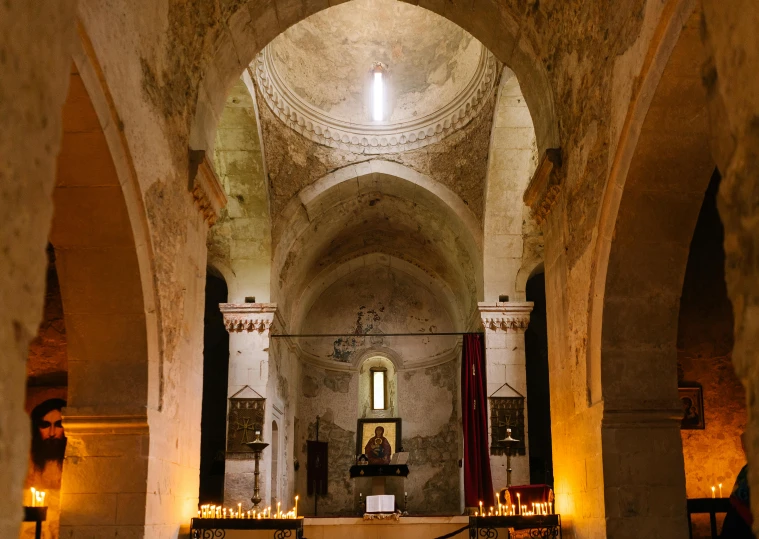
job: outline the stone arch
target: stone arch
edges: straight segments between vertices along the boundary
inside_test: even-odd
[[[686,497],[677,394],[676,343],[680,297],[692,234],[715,163],[711,156],[706,94],[699,74],[704,55],[699,32],[699,13],[693,10],[695,2],[685,1],[668,5],[644,64],[642,82],[633,98],[604,197],[591,286],[588,354],[586,372],[589,403],[602,415],[600,439],[604,469],[630,463],[623,473],[604,477],[603,491],[607,531],[610,535],[620,526],[642,525],[651,516],[665,520],[668,536],[684,536],[687,525],[683,508],[677,507],[663,511],[653,508],[638,513],[635,521],[621,515],[616,496],[635,482],[678,499]],[[650,447],[656,447],[656,478],[650,475]]]
[[[264,47],[287,28],[328,7],[333,3],[315,3],[302,0],[269,3],[264,7],[256,0],[239,3],[229,14],[221,27],[213,49],[209,53],[204,68],[191,130],[190,145],[193,149],[209,149],[213,147],[215,129],[228,89]],[[542,154],[547,148],[560,147],[553,93],[545,67],[536,49],[536,38],[529,11],[518,12],[495,2],[482,1],[466,5],[438,2],[427,3],[424,7],[450,20],[463,28],[487,47],[500,61],[514,70],[525,89],[525,98],[533,116],[538,147]]]
[[[88,38],[81,27],[74,53],[68,94],[63,110],[63,134],[53,194],[54,214],[49,238],[55,249],[69,341],[68,404],[64,412],[64,424],[69,441],[61,488],[61,533],[75,533],[82,523],[115,528],[118,523],[99,513],[96,505],[79,503],[85,496],[99,497],[114,489],[143,497],[142,505],[147,501],[148,460],[136,449],[148,443],[148,410],[161,410],[161,353],[152,250],[146,214],[131,157],[112,100]],[[130,470],[129,476],[114,476],[114,483],[106,485],[96,478],[102,466],[116,466]],[[113,439],[113,433],[121,434],[112,448],[116,456],[100,457],[103,435]],[[129,525],[145,525],[145,511],[134,514]]]
[[[608,313],[606,307],[614,302],[615,294],[631,291],[635,268],[642,269],[641,264],[654,263],[636,279],[650,295],[667,280],[679,299],[690,238],[713,166],[708,145],[709,127],[704,114],[705,98],[699,75],[702,47],[697,32],[697,17],[694,0],[684,0],[671,5],[662,17],[642,71],[641,83],[628,113],[601,206],[598,239],[595,250],[591,287],[588,355],[586,373],[590,405],[603,399],[602,382],[603,327]],[[662,223],[671,225],[667,231],[678,242],[677,267],[668,262],[669,273],[656,258],[655,243],[641,241],[637,253],[630,247],[630,236],[646,224],[653,228]],[[674,189],[669,196],[687,196],[687,205],[680,206],[689,220],[679,223],[672,222],[665,199],[651,195],[665,191],[665,186]],[[671,111],[684,110],[689,105],[692,116],[688,118],[687,113],[667,115],[666,102],[668,98],[677,100]],[[699,166],[702,173],[695,179],[676,173],[677,166],[687,171]],[[656,136],[684,134],[691,130],[691,136],[666,141]],[[689,90],[696,99],[685,104],[683,89]],[[623,258],[626,253],[630,258],[639,257],[634,269]],[[700,121],[697,133],[687,123],[694,117]],[[678,82],[689,85],[685,88],[675,88]],[[677,327],[676,311],[672,329]],[[688,156],[697,156],[696,161],[689,161]],[[669,184],[657,183],[668,179]],[[652,279],[652,284],[645,283],[646,279]]]
[[[416,253],[404,253],[404,258],[422,268],[431,276],[447,282],[448,287],[457,295],[463,311],[477,307],[473,299],[482,295],[481,249],[482,233],[475,217],[458,196],[437,182],[405,166],[381,160],[373,160],[343,168],[302,189],[288,204],[275,220],[273,228],[274,250],[272,266],[272,294],[286,320],[293,322],[298,316],[291,306],[300,299],[304,289],[328,266],[341,265],[369,254],[397,255],[385,247],[377,246],[364,250],[340,254],[335,261],[319,256],[319,250],[328,249],[328,244],[339,234],[347,223],[351,223],[357,218],[354,212],[341,209],[348,204],[357,203],[358,199],[378,192],[395,203],[413,204],[418,217],[422,209],[439,221],[432,228],[456,242],[456,247],[442,257],[464,257],[472,271],[464,273],[454,258],[436,268],[416,258]],[[287,293],[279,282],[287,275],[290,283]],[[307,243],[309,247],[307,255],[299,246]],[[436,249],[434,242],[427,241],[428,248]],[[436,273],[442,267],[448,275]]]
[[[282,235],[282,228],[291,226],[293,218],[300,209],[305,209],[307,219],[312,220],[329,209],[343,197],[356,189],[356,182],[360,191],[364,183],[368,189],[371,183],[395,179],[404,181],[390,186],[389,192],[413,198],[415,188],[422,189],[444,204],[450,215],[469,236],[467,240],[474,243],[478,248],[482,249],[482,234],[477,218],[462,199],[448,187],[428,176],[400,163],[378,159],[374,159],[357,164],[345,167],[326,175],[315,182],[303,188],[287,205],[275,222],[276,236]]]
[[[517,77],[508,67],[504,66],[495,109],[489,156],[485,202],[483,253],[484,301],[498,301],[499,295],[509,295],[512,301],[524,301],[526,278],[520,279],[525,267],[542,260],[542,243],[539,230],[523,200],[524,193],[537,165],[537,150],[534,126]]]
[[[207,242],[209,262],[224,273],[229,289],[230,302],[243,302],[245,296],[255,296],[258,302],[268,302],[270,297],[271,253],[271,223],[267,182],[267,174],[255,96],[247,69],[231,88],[218,124],[214,149],[214,166],[226,194],[228,202],[218,221],[210,228]]]

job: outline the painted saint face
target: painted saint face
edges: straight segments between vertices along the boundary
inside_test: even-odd
[[[40,434],[42,440],[46,440],[51,438],[58,439],[64,439],[64,429],[62,423],[62,416],[60,410],[52,410],[45,415],[44,415],[38,426]]]

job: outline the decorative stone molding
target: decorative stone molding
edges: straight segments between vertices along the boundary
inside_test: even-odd
[[[268,106],[286,125],[306,137],[320,144],[361,154],[386,154],[419,148],[438,141],[468,124],[480,111],[489,98],[495,93],[498,71],[496,58],[482,45],[479,63],[472,78],[466,87],[451,101],[434,113],[410,121],[381,125],[351,123],[336,119],[305,101],[288,87],[278,73],[268,45],[256,58],[252,65],[253,76]]]
[[[479,302],[478,306],[483,325],[486,331],[525,332],[530,320],[530,314],[533,308],[533,302],[497,302],[493,303],[483,302]]]
[[[90,410],[76,410],[65,407],[63,415],[64,426],[67,434],[71,436],[90,434],[106,435],[115,434],[124,434],[145,435],[149,434],[148,418],[144,412],[131,414],[112,414],[96,413]]]
[[[675,428],[679,430],[683,414],[681,408],[664,406],[660,409],[608,409],[604,406],[602,421],[602,428],[644,429],[661,428]]]
[[[213,225],[219,217],[222,209],[227,203],[227,198],[222,186],[211,165],[204,150],[189,150],[189,177],[188,188],[198,209],[209,227]]]
[[[556,174],[552,174],[554,168],[561,167],[562,162],[560,149],[552,148],[546,150],[533,176],[528,185],[523,198],[525,204],[531,208],[531,212],[538,225],[543,222],[552,209],[554,204],[558,197],[561,188],[560,179]]]
[[[238,332],[242,332],[268,334],[273,324],[277,308],[277,304],[273,303],[246,303],[242,304],[222,303],[219,306],[222,313],[225,327],[229,333]]]

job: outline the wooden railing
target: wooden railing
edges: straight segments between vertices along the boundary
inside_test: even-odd
[[[711,539],[717,539],[719,534],[717,528],[716,514],[721,513],[726,513],[730,506],[729,498],[693,498],[687,500],[687,505],[689,532],[689,537],[692,539],[692,524],[691,515],[696,514],[709,514],[711,535]]]

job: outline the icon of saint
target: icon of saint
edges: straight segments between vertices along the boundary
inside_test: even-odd
[[[366,444],[364,452],[367,456],[369,464],[376,465],[389,464],[392,453],[390,444],[384,436],[384,428],[380,426],[375,429],[375,436],[370,439]]]

